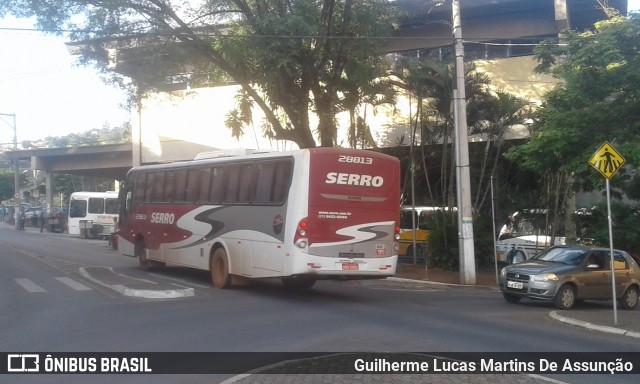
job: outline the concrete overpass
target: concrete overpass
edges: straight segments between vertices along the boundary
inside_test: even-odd
[[[11,162],[22,161],[29,161],[31,169],[45,172],[46,178],[45,184],[46,188],[46,203],[48,207],[53,206],[53,174],[58,173],[63,173],[123,180],[127,172],[132,166],[132,143],[126,144],[116,144],[62,148],[33,149],[5,152],[6,156]]]

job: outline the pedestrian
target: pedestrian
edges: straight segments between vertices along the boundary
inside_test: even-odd
[[[25,226],[26,216],[24,210],[24,208],[19,208],[19,209],[16,214],[18,217],[18,222],[20,231],[21,230],[25,230]]]
[[[43,233],[43,231],[46,221],[45,211],[46,210],[42,209],[38,217],[38,223],[40,227],[40,232]]]

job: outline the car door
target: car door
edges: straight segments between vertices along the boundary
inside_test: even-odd
[[[583,260],[582,268],[577,268],[575,278],[578,284],[578,297],[582,299],[600,299],[605,297],[605,290],[611,274],[607,272],[606,253],[600,250],[593,250]],[[612,290],[609,287],[609,292]]]
[[[631,278],[631,270],[629,264],[626,259],[621,253],[614,251],[614,264],[616,292],[616,296],[617,298],[621,297]],[[611,291],[611,289],[608,290]]]

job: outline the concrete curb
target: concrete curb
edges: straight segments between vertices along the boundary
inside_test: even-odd
[[[599,325],[590,323],[585,321],[574,319],[560,315],[556,311],[552,311],[548,314],[552,319],[571,325],[582,327],[591,330],[630,337],[636,338],[640,339],[640,332],[629,331],[624,329],[615,327]]]
[[[84,266],[78,269],[82,275],[89,280],[97,284],[115,291],[125,296],[155,299],[166,299],[195,296],[195,292],[193,288],[167,289],[140,289],[130,288],[121,284],[110,284],[102,281],[92,276]],[[114,275],[122,279],[127,279],[132,280],[137,284],[158,284],[147,280],[140,279],[116,273],[111,267],[102,267],[108,270]]]
[[[428,280],[420,280],[404,278],[394,277],[387,277],[386,280],[393,281],[408,283],[413,283],[429,285],[435,285],[457,287],[480,288],[492,290],[499,291],[499,287],[495,286],[485,285],[477,285],[479,284],[474,285],[454,283],[449,283],[432,281]]]

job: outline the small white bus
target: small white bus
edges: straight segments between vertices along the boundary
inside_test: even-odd
[[[115,232],[115,224],[117,220],[120,206],[117,192],[111,191],[106,192],[73,192],[70,197],[69,210],[68,233],[71,235],[78,235],[85,238],[102,237],[106,238]]]

